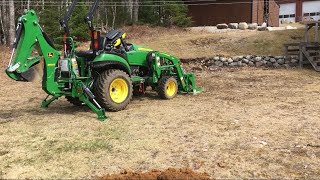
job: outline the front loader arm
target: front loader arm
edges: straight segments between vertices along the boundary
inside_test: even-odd
[[[159,52],[154,52],[154,62],[152,68],[154,73],[153,77],[157,79],[159,79],[162,75],[164,71],[165,71],[169,72],[171,76],[175,76],[177,79],[179,86],[180,92],[183,93],[191,93],[196,94],[201,92],[203,88],[196,87],[195,82],[195,78],[193,73],[185,73],[182,68],[181,65],[181,61],[177,58],[168,54]]]

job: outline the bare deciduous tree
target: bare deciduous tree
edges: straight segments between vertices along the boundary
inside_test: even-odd
[[[9,2],[9,41],[10,45],[14,42],[15,36],[15,13],[14,2],[15,1],[11,0]]]
[[[138,22],[139,18],[138,20],[139,10],[139,0],[132,0],[134,1],[133,8],[133,19],[132,19],[134,23]]]

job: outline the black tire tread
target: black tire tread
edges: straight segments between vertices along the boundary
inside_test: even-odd
[[[175,94],[171,97],[167,96],[166,91],[166,86],[167,82],[171,79],[175,81],[176,85],[178,86],[177,82],[175,78],[170,76],[164,76],[166,77],[162,77],[158,83],[158,96],[159,94],[160,98],[165,99],[170,99],[174,98],[177,94],[178,89],[177,89]]]
[[[78,99],[80,98],[77,98],[69,96],[65,96],[66,100],[72,104],[76,106],[82,106],[83,104],[83,102]]]
[[[95,81],[93,87],[95,97],[96,95],[97,100],[102,107],[109,111],[120,111],[125,109],[130,102],[132,98],[133,93],[133,89],[132,84],[130,78],[127,73],[121,70],[115,69],[109,69],[101,73]],[[126,78],[129,83],[129,95],[127,99],[122,103],[120,104],[114,105],[111,103],[108,102],[112,100],[106,95],[110,93],[108,92],[109,88],[105,85],[109,86],[113,79],[117,77],[121,76]]]

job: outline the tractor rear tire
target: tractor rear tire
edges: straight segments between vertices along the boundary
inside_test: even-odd
[[[177,94],[178,90],[178,85],[177,81],[174,77],[166,76],[161,78],[158,84],[158,92],[159,96],[163,99],[170,99],[174,98]]]
[[[105,71],[101,73],[99,77],[95,80],[94,85],[94,93],[97,98],[97,100],[101,106],[107,110],[112,111],[120,111],[125,109],[131,101],[133,93],[133,87],[132,82],[128,74],[123,71],[115,69],[111,69]]]
[[[83,102],[78,99],[80,98],[76,98],[69,96],[64,97],[68,100],[67,101],[76,106],[82,106],[83,104]]]

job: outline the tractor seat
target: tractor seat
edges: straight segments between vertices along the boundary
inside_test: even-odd
[[[81,57],[83,57],[90,60],[94,58],[95,56],[92,50],[86,50],[88,51],[81,50],[76,52],[76,56]]]
[[[106,34],[106,36],[107,40],[111,41],[115,39],[116,38],[122,37],[120,36],[124,33],[119,30],[113,30],[109,32]]]
[[[121,38],[124,33],[122,31],[118,30],[113,30],[109,32],[108,32],[103,40],[102,46],[105,47],[108,45],[113,44],[117,39]]]

